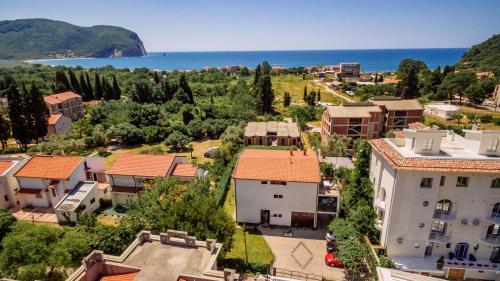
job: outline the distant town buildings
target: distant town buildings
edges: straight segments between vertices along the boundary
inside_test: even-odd
[[[405,129],[403,138],[371,140],[372,152],[370,167],[370,175],[375,191],[374,207],[377,213],[376,228],[380,230],[380,244],[386,248],[387,255],[394,260],[397,268],[402,270],[455,279],[477,279],[498,280],[500,256],[500,131],[465,130],[464,138],[450,131],[426,128],[424,129]],[[443,267],[439,268],[436,261],[441,258]]]
[[[360,68],[360,63],[340,63],[340,69],[337,76],[340,77],[344,78],[351,77],[358,77],[360,76],[360,72],[361,66]]]
[[[282,122],[271,121],[267,122],[249,122],[245,128],[244,137],[244,141],[245,145],[262,145],[269,146],[273,145],[282,146],[299,146],[300,142],[300,131],[297,123],[293,122]]]
[[[343,135],[355,139],[361,138],[364,139],[370,139],[379,138],[384,133],[392,129],[400,129],[407,128],[410,123],[413,123],[421,120],[424,108],[417,100],[405,100],[398,98],[376,98],[364,103],[344,103],[343,105],[329,106],[323,113],[321,127],[322,127],[321,134],[322,142],[325,143],[331,135],[336,134]]]
[[[43,98],[49,110],[50,114],[61,114],[70,118],[74,121],[84,116],[84,112],[82,100],[81,96],[73,92],[65,92],[46,96]]]

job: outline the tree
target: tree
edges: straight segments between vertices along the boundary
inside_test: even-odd
[[[261,66],[262,65],[258,64],[255,70],[255,72],[253,84],[253,88],[254,96],[256,96],[257,92],[257,84],[259,83],[261,76]]]
[[[102,83],[101,85],[101,80],[97,72],[95,74],[94,81],[94,85],[95,95],[94,95],[96,100],[101,100],[103,96],[104,93]]]
[[[316,94],[316,99],[319,103],[321,100],[321,92],[319,88]]]
[[[378,82],[378,72],[375,72],[374,81],[375,84],[379,83]]]
[[[327,228],[331,231],[335,233],[337,241],[340,242],[345,240],[354,239],[358,238],[360,236],[356,229],[353,225],[352,223],[340,218],[334,218],[329,224]]]
[[[0,209],[0,241],[9,233],[10,233],[12,227],[16,221],[16,219],[8,210],[4,209]]]
[[[180,151],[185,149],[187,145],[191,140],[191,139],[182,133],[178,131],[175,131],[169,135],[165,141],[165,145],[166,144],[171,146],[173,151]]]
[[[79,79],[80,82],[79,83],[81,87],[81,91],[80,95],[82,96],[82,100],[84,101],[88,101],[89,100],[87,94],[88,96],[88,87],[85,78],[86,77],[82,74],[80,74]]]
[[[308,99],[308,94],[307,87],[306,85],[304,86],[303,99],[306,103]]]
[[[9,116],[11,123],[12,134],[15,139],[19,141],[20,145],[23,147],[27,147],[27,145],[31,140],[29,129],[29,124],[27,119],[25,115],[25,100],[19,91],[15,82],[11,83],[7,91],[8,102],[9,106]]]
[[[102,81],[103,95],[103,99],[106,101],[112,100],[114,96],[113,88],[112,87],[107,80],[103,76]]]
[[[75,74],[71,68],[70,67],[69,72],[70,82],[71,86],[75,93],[82,95],[82,88]]]
[[[326,145],[321,146],[321,152],[323,156],[324,157],[328,156],[329,157],[344,157],[347,151],[347,147],[351,141],[351,139],[345,136],[336,134],[334,134],[328,138]]]
[[[478,104],[482,104],[487,97],[487,93],[485,92],[484,88],[479,85],[480,84],[474,83],[476,84],[472,84],[466,88],[465,92],[467,97],[469,100],[469,102],[474,104],[474,106],[477,106]]]
[[[410,68],[406,74],[403,77],[400,82],[398,82],[396,89],[396,95],[401,97],[405,99],[415,98],[418,96],[419,90],[419,80],[416,68]]]
[[[291,118],[292,117],[298,123],[301,129],[304,129],[309,121],[312,121],[316,119],[316,112],[314,107],[310,106],[302,106],[294,105],[288,107],[288,111]]]
[[[183,89],[182,90],[189,98],[189,102],[190,104],[194,104],[194,100],[193,95],[191,88],[190,88],[185,74],[182,74],[179,80],[179,89]]]
[[[7,116],[7,114],[4,114],[1,110],[0,112],[0,142],[2,146],[2,149],[6,149],[7,147],[7,142],[10,136],[11,132],[10,121]]]
[[[132,145],[140,143],[142,140],[141,132],[138,128],[131,124],[127,123],[121,123],[116,126],[116,138],[118,142],[118,143],[123,144]]]
[[[459,96],[459,101],[461,104],[462,99],[466,92],[466,89],[471,85],[477,83],[477,79],[473,72],[465,71],[450,73],[446,76],[441,84],[438,89],[440,96],[447,96],[451,103],[455,94]]]
[[[284,95],[283,101],[283,105],[284,107],[288,107],[290,105],[291,101],[291,96],[290,96],[289,92],[285,92]]]
[[[348,221],[354,225],[358,232],[364,235],[370,233],[372,230],[375,222],[376,214],[370,202],[362,202],[353,209],[348,211]]]
[[[74,91],[63,69],[57,69],[55,75],[55,92],[58,93],[68,91]]]
[[[121,90],[116,79],[115,75],[112,76],[113,82],[112,90],[113,94],[113,99],[118,100],[120,100],[121,96]]]
[[[50,115],[48,110],[46,106],[42,95],[39,90],[37,86],[33,83],[30,90],[29,94],[29,98],[27,102],[27,112],[25,112],[25,115],[31,115],[34,136],[33,137],[38,143],[38,139],[43,138],[47,135],[48,131],[47,127],[48,125],[48,120]]]
[[[338,243],[339,257],[342,261],[343,266],[353,275],[356,275],[360,273],[362,268],[364,259],[368,255],[366,246],[361,242],[357,239],[348,239]]]
[[[262,113],[271,113],[273,110],[273,103],[275,98],[274,96],[274,92],[272,88],[271,78],[269,74],[267,74],[262,77],[262,81],[259,83],[259,87],[261,87],[260,94],[261,92],[260,102],[261,106],[260,111]],[[258,105],[259,103],[259,98],[257,101]]]
[[[89,101],[94,99],[95,97],[91,82],[89,77],[88,72],[85,73],[85,77],[87,88],[87,92],[85,94],[86,97]]]

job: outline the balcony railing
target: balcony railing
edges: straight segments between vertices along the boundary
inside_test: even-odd
[[[375,205],[381,209],[385,209],[385,201],[382,201],[377,199],[375,202]]]
[[[498,235],[486,234],[481,240],[487,243],[494,245],[500,245],[500,236]]]
[[[443,220],[453,220],[455,217],[456,216],[452,213],[448,211],[439,210],[435,210],[433,217],[433,218]]]
[[[449,242],[451,239],[450,235],[446,235],[446,233],[439,232],[433,231],[432,230],[429,236],[429,240],[431,240],[441,242]]]

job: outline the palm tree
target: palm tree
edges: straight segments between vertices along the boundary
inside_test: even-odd
[[[328,138],[326,145],[322,145],[322,149],[321,150],[323,157],[327,156],[332,157],[344,157],[347,151],[347,148],[351,140],[350,138],[342,135],[334,134]]]

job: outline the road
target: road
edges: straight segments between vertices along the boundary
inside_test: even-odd
[[[313,83],[317,84],[324,87],[325,90],[330,93],[348,102],[355,103],[356,101],[350,98],[340,94],[337,92],[333,90],[327,86],[322,84],[323,83],[316,81],[318,80],[313,80]]]

